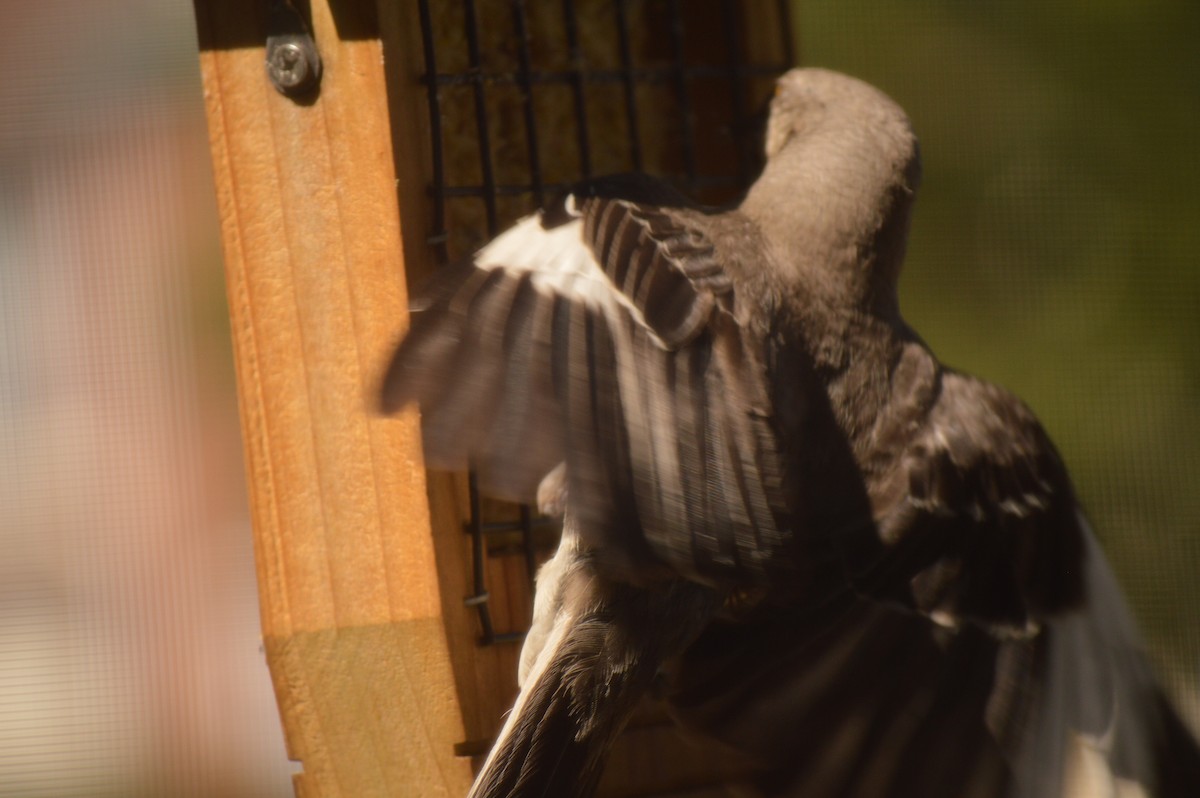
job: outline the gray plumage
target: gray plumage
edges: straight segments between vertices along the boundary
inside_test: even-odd
[[[608,748],[642,693],[663,676],[676,718],[749,757],[764,796],[1050,796],[1200,794],[1200,753],[1154,682],[1117,587],[1080,512],[1061,459],[1029,409],[996,385],[944,368],[900,316],[896,291],[920,169],[917,141],[903,110],[877,90],[845,75],[806,68],[780,79],[768,126],[766,168],[738,208],[702,210],[650,177],[626,176],[587,182],[438,278],[414,305],[413,325],[384,378],[384,410],[420,402],[427,456],[435,467],[475,467],[482,490],[523,502],[541,493],[566,511],[563,544],[539,578],[533,627],[522,655],[522,693],[471,795],[582,796],[592,793]]]

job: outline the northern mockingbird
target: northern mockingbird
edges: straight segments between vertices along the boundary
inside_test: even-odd
[[[1123,599],[1080,510],[1061,458],[1028,407],[1002,388],[943,366],[899,314],[897,287],[920,169],[918,142],[902,109],[874,87],[835,72],[801,68],[781,77],[770,111],[764,172],[734,210],[698,208],[655,179],[629,175],[588,182],[496,238],[463,264],[446,270],[414,304],[412,323],[381,389],[385,411],[420,403],[427,459],[433,467],[474,467],[482,491],[524,502],[536,495],[565,514],[561,546],[539,575],[532,628],[522,653],[520,694],[473,788],[472,796],[584,796],[593,793],[608,748],[642,694],[660,679],[678,721],[744,754],[755,766],[757,789],[769,796],[1018,796],[1200,796],[1200,753],[1153,678]]]

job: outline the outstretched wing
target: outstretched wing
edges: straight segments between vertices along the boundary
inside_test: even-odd
[[[622,198],[647,194],[646,183],[609,183],[578,189],[549,210],[527,217],[433,284],[414,306],[412,329],[396,353],[383,386],[384,409],[390,411],[416,400],[421,406],[427,460],[438,468],[474,467],[481,489],[503,498],[530,501],[544,475],[565,461],[567,496],[586,544],[597,550],[602,561],[633,581],[652,579],[670,570],[709,584],[765,580],[771,570],[786,567],[788,539],[772,415],[758,343],[737,321],[739,295],[699,212]]]
[[[989,628],[997,639],[996,670],[985,718],[1013,769],[1013,794],[1032,798],[1116,794],[1139,785],[1141,796],[1191,795],[1200,785],[1200,751],[1159,689],[1120,591],[1081,512],[1060,457],[1028,407],[998,386],[955,372],[945,372],[915,442],[906,451],[892,481],[880,486],[874,497],[878,530],[887,548],[875,575],[902,574],[913,606],[940,623],[953,627],[977,625]]]

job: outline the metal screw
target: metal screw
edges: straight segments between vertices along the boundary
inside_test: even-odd
[[[314,86],[320,75],[320,61],[315,49],[310,40],[304,42],[300,37],[290,36],[282,36],[269,44],[266,65],[268,75],[273,85],[282,93],[288,96],[298,96]]]

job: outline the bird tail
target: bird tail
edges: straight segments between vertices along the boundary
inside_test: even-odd
[[[563,615],[553,629],[472,788],[469,798],[546,797],[583,798],[593,793],[603,769],[605,753],[626,722],[647,682],[645,662],[629,662],[631,667],[600,682],[591,674],[606,667],[599,662],[608,655],[603,646],[604,633],[595,619],[575,619]]]
[[[475,782],[468,798],[586,798],[595,792],[609,749],[656,678],[665,658],[677,654],[692,640],[717,606],[710,590],[689,583],[675,582],[648,589],[611,581],[599,576],[586,552],[580,551],[568,525],[558,554],[539,575],[534,628],[526,646],[541,650],[523,664],[522,690]]]
[[[1041,647],[1027,667],[1039,671],[1027,728],[1018,747],[1015,769],[1018,796],[1061,798],[1100,795],[1176,798],[1200,795],[1200,747],[1159,686],[1143,650],[1143,645],[1114,576],[1090,531],[1085,534],[1085,602],[1079,609],[1050,620],[1043,630]]]

